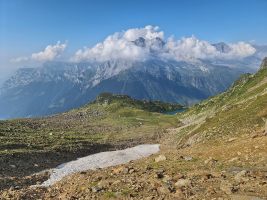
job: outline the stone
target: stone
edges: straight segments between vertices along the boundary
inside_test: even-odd
[[[188,187],[191,185],[191,181],[188,179],[179,179],[175,184],[175,186],[179,188]]]
[[[231,142],[236,140],[236,138],[232,138],[228,139],[228,142]]]
[[[210,195],[211,194],[216,194],[216,190],[211,186],[207,188],[206,193]]]
[[[98,186],[93,186],[91,189],[93,193],[97,193],[101,191],[103,189]]]
[[[259,137],[259,134],[257,133],[255,133],[251,135],[251,139],[252,137],[253,139]]]
[[[235,157],[231,159],[230,158],[229,162],[234,162],[239,160],[239,158],[237,157]]]
[[[166,157],[164,155],[160,155],[155,158],[155,162],[159,162],[167,160],[166,159]]]
[[[14,190],[14,186],[12,186],[8,189],[11,191]]]
[[[100,183],[99,181],[97,185],[98,187],[103,189],[104,188],[108,188],[110,184],[109,183],[108,181],[100,181]]]
[[[209,173],[208,173],[206,174],[205,175],[206,179],[211,179],[215,177],[213,174]]]
[[[145,168],[146,171],[149,171],[153,169],[151,166],[147,165]]]
[[[114,170],[112,170],[114,174],[118,174],[122,172],[124,172],[125,169],[129,170],[127,169],[129,168],[125,168],[121,166],[117,167],[112,169]]]
[[[233,193],[233,186],[230,182],[226,181],[222,181],[220,185],[220,190],[229,195]]]
[[[181,189],[176,189],[175,194],[174,192],[173,197],[177,198],[177,200],[179,200],[181,197],[181,199],[185,199],[183,198],[184,196],[184,195]]]
[[[165,187],[161,186],[163,187],[158,187],[157,190],[158,193],[161,194],[165,194],[169,193],[169,190]]]
[[[113,182],[112,185],[117,185],[122,182],[119,180],[117,180]]]
[[[163,175],[164,171],[165,170],[158,170],[155,175],[155,176],[153,177],[158,178],[160,179],[164,177],[164,173]]]
[[[124,175],[125,174],[128,174],[129,172],[129,168],[125,167],[123,170]]]
[[[183,174],[179,173],[177,174],[175,174],[174,177],[175,180],[182,179],[186,178],[185,177]]]
[[[165,175],[162,180],[163,182],[167,183],[171,181],[172,181],[172,179],[169,175]]]
[[[211,157],[208,158],[208,159],[204,161],[204,164],[209,165],[213,165],[219,161]]]
[[[18,190],[22,188],[22,186],[18,186],[18,185],[13,188],[16,190]]]
[[[10,165],[11,168],[16,168],[16,165]]]
[[[244,177],[246,176],[248,172],[245,170],[243,170],[241,171],[235,175],[234,180],[239,183],[242,182],[246,181],[248,180]]]
[[[170,182],[169,181],[166,185],[168,190],[170,191],[168,192],[174,193],[176,190],[172,183]]]
[[[190,161],[194,158],[190,156],[189,156],[185,156],[182,158],[186,161]]]

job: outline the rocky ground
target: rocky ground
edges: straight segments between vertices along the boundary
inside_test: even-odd
[[[99,170],[81,172],[65,178],[63,180],[48,188],[38,187],[10,188],[2,192],[1,199],[148,199],[208,199],[260,200],[267,199],[267,136],[261,133],[250,135],[243,135],[239,139],[233,138],[227,138],[215,145],[209,142],[191,147],[187,147],[182,149],[178,149],[169,141],[164,141],[160,153],[153,156],[126,164]]]
[[[175,117],[158,113],[141,110],[137,108],[140,105],[135,105],[135,100],[126,97],[120,96],[120,98],[113,101],[109,104],[95,102],[62,114],[42,118],[14,119],[15,120],[0,121],[0,192],[5,189],[26,187],[43,181],[47,178],[47,174],[34,174],[47,169],[53,168],[63,163],[92,154],[101,152],[128,148],[139,144],[150,143],[156,143],[162,132],[168,127],[174,126],[179,123]],[[154,104],[150,102],[146,102],[152,109]],[[157,103],[156,108],[161,107],[161,103]],[[163,104],[165,107],[169,104]],[[125,97],[127,101],[123,101]]]

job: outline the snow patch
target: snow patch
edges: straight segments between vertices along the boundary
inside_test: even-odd
[[[123,150],[103,152],[86,156],[70,162],[64,163],[53,169],[50,178],[41,185],[46,187],[50,186],[59,181],[64,177],[73,173],[89,170],[95,170],[99,168],[103,168],[127,163],[128,162],[142,158],[147,157],[158,152],[160,145],[158,144],[146,144],[142,145],[139,145],[132,148],[128,148]]]

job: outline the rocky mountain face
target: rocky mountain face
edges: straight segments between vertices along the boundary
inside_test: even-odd
[[[261,70],[267,69],[267,57],[265,58],[264,58],[262,63],[260,67]]]
[[[94,99],[99,93],[108,92],[119,94],[126,94],[138,99],[159,100],[178,103],[186,105],[194,103],[223,91],[228,88],[237,77],[245,71],[239,68],[232,69],[225,66],[216,66],[210,63],[205,62],[191,63],[182,62],[157,60],[153,59],[145,62],[134,62],[118,61],[98,63],[72,63],[54,62],[46,63],[42,68],[23,68],[18,70],[15,75],[5,82],[1,90],[0,101],[0,118],[42,116],[65,111],[82,105]]]
[[[223,42],[219,42],[221,43],[216,43],[212,45],[217,49],[215,50],[217,50],[222,53],[228,53],[230,51],[230,47],[225,43]]]

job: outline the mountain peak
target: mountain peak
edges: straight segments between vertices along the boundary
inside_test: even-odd
[[[223,42],[218,42],[220,43],[216,43],[212,45],[216,48],[217,52],[218,51],[221,53],[227,53],[232,49],[227,44]]]
[[[146,46],[146,42],[144,38],[143,37],[139,37],[139,38],[133,41],[133,43],[137,46],[141,47],[145,47]]]

